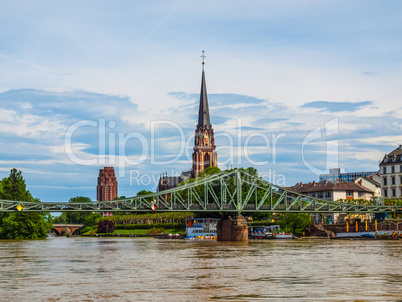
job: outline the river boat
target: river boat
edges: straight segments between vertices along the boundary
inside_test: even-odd
[[[294,235],[293,234],[283,233],[279,233],[280,227],[279,225],[272,225],[270,226],[253,226],[249,227],[249,238],[252,239],[293,239]]]
[[[275,234],[275,239],[293,239],[294,237],[294,235],[292,234],[282,233],[279,233]]]
[[[187,220],[186,225],[186,239],[199,240],[217,240],[217,226],[219,219],[207,218],[193,218]]]
[[[353,232],[341,233],[337,233],[335,238],[338,239],[361,239],[382,240],[398,240],[402,238],[402,231],[376,231],[374,232]]]
[[[163,234],[154,237],[154,238],[163,239],[184,239],[185,237],[185,235],[180,233],[176,234],[172,234],[162,233]]]
[[[253,226],[249,227],[249,237],[252,239],[275,239],[275,235],[280,232],[279,231],[280,226],[278,225],[273,225],[269,226]]]

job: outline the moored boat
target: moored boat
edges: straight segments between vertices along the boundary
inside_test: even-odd
[[[281,233],[277,233],[276,235],[275,233],[275,238],[278,239],[292,239],[294,238],[293,234]]]
[[[278,225],[272,225],[270,226],[253,226],[249,227],[249,238],[252,239],[275,239],[276,234],[280,232],[279,231],[280,226]]]
[[[217,224],[220,219],[206,218],[194,218],[192,219],[188,219],[186,225],[186,239],[207,240],[217,240]]]

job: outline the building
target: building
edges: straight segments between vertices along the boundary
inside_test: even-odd
[[[214,133],[212,125],[210,121],[207,93],[204,68],[205,63],[203,59],[202,66],[202,75],[198,119],[198,123],[195,132],[195,139],[192,158],[192,170],[183,171],[180,176],[169,176],[166,174],[161,175],[158,184],[158,190],[161,191],[176,187],[179,183],[192,177],[196,178],[201,171],[211,166],[217,166],[217,156],[214,138]]]
[[[289,190],[306,195],[324,200],[333,201],[344,200],[361,199],[370,200],[374,195],[374,191],[362,185],[362,182],[359,183],[354,181],[350,182],[340,182],[339,180],[336,182],[315,182],[303,184],[302,182],[298,183],[294,186],[288,188]],[[327,223],[339,223],[343,221],[347,214],[328,213],[326,217]]]
[[[385,155],[379,166],[380,168],[381,181],[382,195],[386,198],[401,198],[402,194],[402,145],[391,152]]]
[[[370,175],[369,177],[360,177],[355,180],[355,182],[373,191],[374,193],[374,197],[381,197],[381,176],[378,174],[374,175]]]
[[[319,175],[319,181],[322,182],[328,181],[329,182],[336,182],[339,180],[342,182],[350,182],[355,180],[360,177],[370,177],[371,175],[375,175],[379,173],[379,171],[369,171],[355,172],[351,172],[345,173],[344,169],[338,168],[334,168],[336,169],[331,169],[329,170],[329,174],[323,174]]]
[[[193,155],[192,159],[193,163],[192,171],[192,175],[194,178],[203,170],[211,166],[217,166],[217,159],[216,148],[214,138],[214,132],[210,120],[206,86],[204,68],[204,60],[202,63],[202,77],[200,98],[198,119],[198,123],[196,127],[195,134],[195,145],[193,149]]]
[[[98,180],[97,191],[97,201],[105,201],[114,200],[117,196],[118,198],[118,184],[115,175],[114,168],[112,167],[104,167],[104,169],[100,169]]]
[[[288,189],[295,192],[330,201],[336,201],[342,199],[363,199],[370,200],[374,195],[374,191],[369,189],[365,187],[361,184],[353,181],[351,182],[331,182],[325,181],[327,182],[315,182],[303,184],[304,183],[299,183],[292,187],[289,187]]]

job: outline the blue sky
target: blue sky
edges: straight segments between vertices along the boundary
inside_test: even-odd
[[[178,172],[190,168],[191,164],[185,154],[190,154],[197,116],[201,74],[201,51],[206,50],[206,80],[220,167],[255,165],[264,176],[272,172],[287,185],[318,179],[317,173],[338,166],[349,171],[376,170],[383,155],[402,143],[401,127],[402,63],[402,25],[400,1],[296,1],[151,1],[73,1],[58,3],[51,1],[2,1],[0,13],[0,177],[6,177],[12,167],[21,169],[31,192],[44,201],[64,201],[79,194],[96,199],[95,185],[99,168],[111,163],[119,172],[119,195],[134,196],[140,189],[152,189],[154,180],[163,172]],[[73,153],[84,162],[77,164],[66,150],[66,134],[73,125],[81,125],[72,135],[71,145]],[[123,138],[134,136],[119,150],[119,135]],[[184,153],[180,155],[180,139],[185,139]],[[100,135],[99,130],[104,122],[106,133]],[[141,178],[142,185],[137,185],[136,180]],[[182,127],[181,134],[174,125]]]

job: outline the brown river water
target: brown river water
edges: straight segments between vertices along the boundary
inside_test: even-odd
[[[0,241],[0,301],[402,301],[402,241],[336,240],[323,239],[277,240],[254,241],[246,243],[205,241],[170,240],[135,238],[49,238],[36,241]]]

